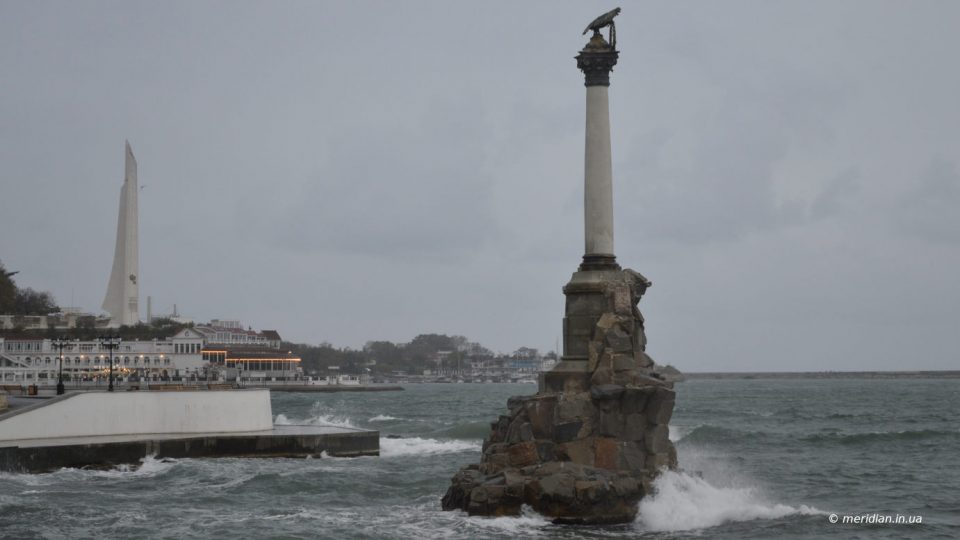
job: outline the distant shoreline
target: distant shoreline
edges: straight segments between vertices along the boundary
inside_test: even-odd
[[[945,370],[941,371],[827,371],[805,372],[683,372],[684,377],[689,380],[694,379],[865,379],[960,379],[960,370]]]

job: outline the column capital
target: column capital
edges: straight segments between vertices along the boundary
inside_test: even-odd
[[[610,86],[609,75],[618,59],[619,52],[605,40],[598,31],[576,57],[577,67],[585,74],[585,86]]]

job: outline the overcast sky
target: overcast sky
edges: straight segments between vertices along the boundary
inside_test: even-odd
[[[178,310],[197,321],[233,317],[257,328],[276,328],[288,340],[358,347],[368,340],[407,341],[421,332],[461,334],[505,353],[524,345],[552,351],[561,331],[562,287],[581,260],[584,84],[573,57],[586,41],[581,29],[615,4],[578,2],[38,2],[0,0],[0,258],[21,285],[52,291],[59,303],[99,312],[111,267],[126,138],[139,161],[141,317],[151,294],[155,314]],[[655,283],[642,302],[653,359],[689,370],[956,369],[960,364],[960,69],[960,3],[952,1],[672,2],[625,4],[617,23],[620,57],[610,91],[618,262],[641,272]]]

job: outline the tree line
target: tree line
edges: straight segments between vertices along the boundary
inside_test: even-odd
[[[50,292],[38,291],[31,288],[19,288],[11,277],[17,273],[8,271],[0,260],[0,314],[27,315],[45,315],[61,311]]]
[[[468,368],[470,361],[495,359],[495,355],[492,351],[475,342],[470,342],[465,336],[451,336],[443,334],[420,334],[408,343],[395,343],[388,341],[368,341],[361,350],[347,347],[339,348],[326,342],[319,345],[299,344],[284,342],[283,347],[301,357],[303,370],[307,373],[316,372],[323,374],[332,366],[337,366],[342,373],[357,373],[369,369],[371,373],[391,373],[399,370],[408,373],[420,373],[424,369],[432,369],[440,367],[445,369]]]

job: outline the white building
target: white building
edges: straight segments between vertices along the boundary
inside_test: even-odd
[[[177,378],[201,377],[206,366],[202,358],[203,336],[192,329],[184,329],[172,337],[160,340],[138,341],[121,341],[120,346],[112,351],[114,376],[124,380],[128,379],[167,380]],[[58,377],[60,352],[50,339],[5,339],[0,336],[0,382],[7,384],[54,384]],[[87,341],[74,340],[67,343],[63,350],[63,368],[64,378],[73,381],[105,380],[108,376],[111,352],[97,340]]]
[[[262,347],[279,349],[281,344],[281,338],[276,330],[265,330],[258,332],[251,329],[244,329],[240,321],[214,319],[208,323],[194,326],[195,330],[201,333],[208,344],[231,346],[254,347]]]

